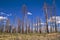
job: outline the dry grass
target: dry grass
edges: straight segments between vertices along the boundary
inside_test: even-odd
[[[1,34],[0,35],[0,40],[60,40],[60,33],[56,33],[44,34],[18,34],[20,33],[16,34],[12,33],[14,34],[6,33],[5,34],[3,33]]]

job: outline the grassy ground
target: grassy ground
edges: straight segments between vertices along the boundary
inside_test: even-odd
[[[43,34],[26,34],[14,33],[13,34],[7,33],[0,33],[0,40],[60,40],[60,33],[55,33]]]

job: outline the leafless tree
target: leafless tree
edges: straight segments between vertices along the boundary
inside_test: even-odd
[[[21,21],[18,17],[18,33],[22,32],[21,31]]]
[[[42,28],[41,23],[41,19],[39,17],[39,33],[41,33],[41,26]]]
[[[47,5],[48,4],[44,3],[44,11],[46,22],[46,32],[49,33],[48,26],[48,16],[47,9]]]
[[[37,26],[37,33],[38,33],[39,21],[38,22],[39,18],[39,17],[36,18],[37,24],[36,28]]]
[[[22,6],[22,8],[23,18],[22,29],[22,33],[24,33],[24,18],[26,18],[27,14],[27,8],[25,4]]]
[[[51,17],[50,26],[50,32],[52,32],[53,25],[52,22],[52,6],[49,7],[50,11],[50,19]]]
[[[57,32],[57,28],[56,21],[56,9],[55,0],[53,0],[53,7],[55,19],[55,32]]]
[[[4,31],[9,32],[10,20],[8,19],[6,23],[6,30]]]

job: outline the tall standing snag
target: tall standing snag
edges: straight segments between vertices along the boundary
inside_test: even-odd
[[[37,22],[37,34],[38,32],[38,25],[39,27],[38,17],[36,18]]]
[[[48,8],[50,8],[50,19],[51,17],[50,26],[50,32],[52,32],[52,26],[53,28],[52,23],[53,25],[52,20],[52,6]]]
[[[39,33],[41,33],[41,26],[42,28],[41,23],[41,19],[39,17]]]
[[[48,26],[48,17],[47,10],[47,6],[45,2],[44,4],[44,10],[46,21],[46,32],[49,33]]]
[[[18,33],[22,32],[21,31],[20,26],[21,26],[21,22],[19,18],[18,19]]]
[[[6,23],[6,30],[4,31],[9,32],[9,25],[10,23],[9,18]]]
[[[24,18],[26,18],[27,10],[27,8],[25,4],[22,6],[22,8],[23,18],[22,29],[22,33],[24,33]]]
[[[56,21],[56,9],[55,0],[53,0],[53,7],[55,19],[55,32],[57,32],[57,28]]]

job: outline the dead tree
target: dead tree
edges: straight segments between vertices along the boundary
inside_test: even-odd
[[[31,33],[35,32],[33,30],[34,24],[34,20],[32,18],[32,24]]]
[[[53,28],[52,24],[53,26],[52,20],[53,22],[52,17],[52,6],[49,7],[50,11],[50,19],[51,17],[50,24],[50,32],[52,32],[52,26]]]
[[[28,20],[28,33],[30,33],[30,20]]]
[[[48,19],[47,10],[47,6],[45,2],[44,4],[44,10],[46,22],[46,32],[49,33],[48,26]]]
[[[55,0],[53,0],[53,7],[55,19],[55,32],[57,32],[57,28],[56,21],[56,9]]]
[[[41,33],[41,19],[39,17],[39,33]]]
[[[9,18],[6,23],[6,30],[4,31],[9,32],[9,28],[10,24],[9,26],[10,23]]]
[[[28,34],[28,21],[26,24],[26,34]]]
[[[41,33],[41,21],[39,17],[37,17],[37,33]],[[36,29],[35,28],[35,30],[36,30]]]
[[[37,33],[38,33],[39,21],[38,22],[39,18],[38,17],[36,18],[37,24]]]
[[[29,21],[28,32],[29,34],[30,32],[30,23]]]
[[[18,32],[18,24],[17,26],[18,22],[17,19],[18,21],[18,18],[15,13],[15,27],[14,31],[15,29],[17,34]]]
[[[22,6],[22,8],[23,18],[22,29],[22,33],[24,33],[24,19],[26,16],[27,12],[27,8],[25,4]]]
[[[34,24],[35,30],[35,34],[37,32],[36,29],[36,24]]]
[[[21,33],[25,32],[24,31],[24,24],[22,20],[21,27]]]
[[[29,20],[27,20],[26,25],[26,34],[30,33],[30,24]]]
[[[21,22],[19,18],[18,19],[18,33],[22,32],[21,31],[21,27],[19,26],[21,26]]]

